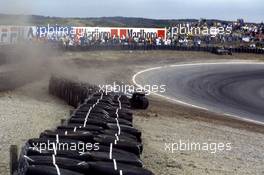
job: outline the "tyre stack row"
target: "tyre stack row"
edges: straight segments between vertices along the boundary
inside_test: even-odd
[[[99,88],[96,86],[85,83],[81,83],[73,81],[71,81],[67,79],[59,78],[61,77],[52,76],[49,83],[49,93],[62,99],[68,103],[66,104],[68,104],[76,108],[80,103],[84,102],[84,100],[91,96],[93,94],[99,91]]]
[[[54,130],[47,130],[41,133],[39,138],[32,139],[28,140],[21,153],[19,163],[18,174],[21,175],[152,175],[152,172],[144,168],[140,156],[143,150],[141,136],[141,132],[133,127],[133,114],[131,110],[131,105],[130,100],[127,96],[120,94],[106,94],[102,92],[93,93],[90,91],[85,93],[85,99],[78,97],[83,100],[73,112],[69,120]],[[55,85],[51,85],[50,88],[55,94]]]

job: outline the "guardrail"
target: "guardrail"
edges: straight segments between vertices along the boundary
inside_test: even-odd
[[[106,44],[102,45],[97,45],[77,46],[70,46],[62,49],[64,50],[77,51],[87,51],[106,50],[166,50],[185,51],[198,51],[209,52],[213,52],[213,50],[217,49],[220,47],[212,46],[200,46],[202,47],[194,46],[187,46],[167,45],[149,45],[131,44]],[[239,48],[224,48],[234,53],[247,53],[262,54],[264,53],[264,49],[254,48],[250,48],[243,47]]]
[[[223,47],[213,46],[190,46],[168,45],[162,45],[140,44],[92,44],[84,46],[69,46],[65,47],[58,43],[44,43],[46,44],[41,43],[43,44],[38,44],[38,46],[44,47],[47,49],[58,49],[64,51],[85,51],[116,50],[146,50],[144,51],[151,50],[163,50],[188,51],[209,52],[213,52],[213,50],[218,49]],[[224,49],[228,50],[234,53],[249,53],[260,54],[264,54],[264,48],[260,48],[238,47],[224,47]],[[15,48],[15,46],[13,45],[3,45],[5,46],[0,46],[0,54],[2,49],[5,51],[9,49]],[[29,44],[33,44],[34,46],[34,43],[27,43]]]

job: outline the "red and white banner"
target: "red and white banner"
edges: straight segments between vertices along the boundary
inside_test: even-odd
[[[70,26],[72,27],[49,26],[42,27],[36,26],[0,26],[0,44],[11,44],[16,43],[19,41],[28,40],[34,38],[40,39],[41,38],[48,38],[46,39],[54,38],[58,40],[68,35],[71,38],[80,39],[82,36],[90,40],[117,38],[123,39],[134,38],[152,39],[156,38],[165,39],[167,38],[167,32],[166,28],[131,28],[109,27],[78,27]]]
[[[167,34],[166,29],[167,28],[132,28],[104,27],[74,27],[75,33],[76,31],[77,36],[82,36],[86,35],[89,39],[89,37],[94,38],[101,38],[106,37],[111,38],[115,37],[124,38],[146,38],[144,39],[151,38],[160,38],[165,39]]]

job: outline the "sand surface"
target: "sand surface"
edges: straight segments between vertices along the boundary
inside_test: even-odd
[[[0,160],[0,175],[9,175],[9,151],[10,145],[17,145],[20,147],[25,143],[27,139],[32,138],[38,137],[41,132],[47,129],[52,129],[59,125],[61,119],[68,117],[71,107],[67,105],[63,102],[53,97],[48,95],[47,81],[40,81],[29,84],[11,92],[0,93]]]

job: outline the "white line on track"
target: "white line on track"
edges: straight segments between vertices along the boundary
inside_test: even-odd
[[[137,77],[142,74],[148,72],[155,70],[171,68],[178,67],[192,66],[211,65],[237,65],[250,64],[255,65],[253,64],[260,65],[264,65],[264,63],[263,62],[251,61],[226,61],[228,62],[224,62],[210,63],[211,62],[205,63],[187,63],[170,65],[155,67],[142,70],[133,75],[132,80],[133,83],[138,87],[148,92],[149,91],[136,81]],[[158,93],[154,92],[150,92],[152,94],[159,97],[163,98],[169,101],[177,103],[182,105],[191,107],[207,111],[210,109],[196,105],[191,104],[174,98],[162,95]],[[232,114],[224,113],[225,116],[236,119],[242,121],[248,122],[260,125],[264,125],[264,122],[262,122],[255,120],[245,118]],[[220,113],[212,111],[210,111],[218,114]]]

